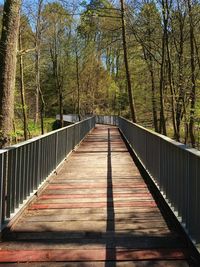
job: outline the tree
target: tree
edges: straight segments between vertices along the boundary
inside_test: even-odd
[[[40,76],[40,71],[41,65],[40,67],[41,49],[41,38],[42,33],[41,24],[41,15],[43,4],[43,0],[38,0],[37,20],[36,25],[35,44],[36,49],[35,54],[35,73],[36,89],[35,96],[36,94],[35,112],[35,123],[37,123],[39,114],[39,108],[40,110],[41,129],[41,133],[44,134],[44,121],[43,123],[44,117],[44,112],[45,104],[43,94],[41,89]]]
[[[129,101],[130,109],[131,113],[132,121],[136,123],[136,119],[135,108],[134,101],[132,93],[132,89],[130,75],[128,59],[128,54],[127,50],[126,37],[125,15],[124,6],[124,0],[120,0],[121,4],[121,12],[122,30],[122,37],[123,43],[124,57],[124,61],[126,72],[127,85],[128,89]]]
[[[195,70],[195,59],[194,40],[194,25],[193,20],[192,7],[191,0],[187,0],[189,16],[189,24],[190,42],[190,53],[191,71],[191,83],[190,102],[191,102],[190,107],[190,113],[189,130],[190,138],[192,146],[193,147],[195,147],[194,125],[195,104],[196,100],[196,89]]]
[[[67,11],[59,4],[55,2],[46,5],[43,12],[43,21],[45,29],[44,34],[46,44],[49,49],[52,66],[52,72],[54,80],[55,88],[57,92],[60,118],[61,126],[64,124],[63,120],[64,98],[64,91],[66,83],[66,66],[69,60],[70,54],[71,28],[71,18]]]
[[[11,143],[11,135],[13,126],[14,106],[14,92],[15,86],[16,64],[17,46],[18,40],[18,36],[20,16],[20,12],[21,0],[6,0],[4,6],[3,18],[1,39],[0,42],[1,53],[0,54],[0,108],[0,147],[5,147]]]
[[[174,13],[174,19],[172,20],[176,21],[172,24],[173,35],[175,46],[176,52],[177,50],[178,60],[177,64],[178,66],[178,77],[177,82],[178,80],[177,89],[176,112],[176,126],[177,130],[176,134],[177,134],[176,138],[179,142],[180,140],[180,133],[181,121],[183,116],[182,115],[184,111],[184,107],[185,103],[184,102],[185,95],[184,88],[184,72],[183,74],[184,68],[184,48],[185,44],[184,35],[184,28],[186,17],[186,13],[183,5],[179,4],[179,0],[177,2],[177,9]]]
[[[152,111],[153,123],[155,131],[157,132],[159,131],[158,120],[158,103],[157,97],[158,93],[158,89],[156,85],[156,70],[161,67],[157,58],[157,51],[160,44],[159,38],[161,31],[161,18],[159,13],[154,2],[146,2],[142,7],[138,17],[136,21],[136,26],[132,25],[131,29],[137,41],[142,47],[145,62],[146,62],[148,73],[149,71],[149,76],[151,83],[151,91]]]
[[[24,139],[27,140],[28,138],[28,127],[27,114],[27,110],[25,98],[25,93],[24,76],[24,65],[23,56],[22,52],[19,56],[19,60],[20,76],[20,85],[21,101],[23,117],[23,121],[24,127],[23,125],[24,135]],[[23,48],[22,39],[22,27],[20,24],[19,33],[19,49],[21,52]]]

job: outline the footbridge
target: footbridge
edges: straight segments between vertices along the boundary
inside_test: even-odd
[[[68,266],[101,267],[106,266],[155,267],[177,267],[200,266],[198,247],[200,239],[200,153],[168,138],[153,132],[118,116],[95,116],[85,120],[16,145],[0,151],[0,225],[1,229],[0,256],[0,266]]]

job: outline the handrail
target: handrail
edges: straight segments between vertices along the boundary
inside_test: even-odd
[[[115,115],[96,115],[96,123],[101,124],[113,125],[118,126],[118,119],[119,117]]]
[[[200,181],[199,177],[200,173],[200,151],[188,147],[165,136],[161,135],[129,121],[119,116],[119,128],[133,150],[162,193],[168,203],[177,216],[179,217],[187,232],[193,240],[198,243],[200,242],[200,194],[199,196],[200,188]]]
[[[59,129],[43,135],[12,146],[5,149],[0,150],[0,233],[7,220],[11,218],[16,210],[17,209],[22,206],[23,202],[29,198],[32,193],[40,187],[40,186],[46,179],[58,166],[82,139],[95,127],[95,117],[92,117],[76,123],[72,125]]]

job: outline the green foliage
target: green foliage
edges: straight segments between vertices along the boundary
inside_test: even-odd
[[[12,137],[13,141],[13,143],[16,138],[18,141],[22,141],[24,138],[23,125],[23,121],[18,119],[15,123],[16,125],[15,124],[16,129],[15,132],[12,133]],[[36,136],[41,135],[41,133],[40,122],[39,122],[36,124],[35,124],[33,119],[30,119],[28,125],[29,138],[35,137]],[[44,125],[45,133],[52,131],[53,127],[53,124],[55,120],[55,118],[44,118]]]

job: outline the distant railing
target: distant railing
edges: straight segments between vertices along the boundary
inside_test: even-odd
[[[189,149],[184,145],[169,138],[146,129],[123,118],[119,117],[119,127],[122,133],[140,160],[144,167],[149,173],[169,204],[177,216],[180,217],[183,224],[190,237],[198,243],[200,242],[200,151],[193,149]]]
[[[104,115],[96,115],[96,123],[99,124],[114,125],[118,126],[118,119],[119,117],[115,115],[110,116]]]
[[[0,150],[0,233],[5,223],[11,216],[22,204],[41,184],[56,168],[85,136],[95,127],[95,117],[90,118],[66,127],[62,128],[39,137],[34,138],[22,143],[15,145],[3,150]]]

